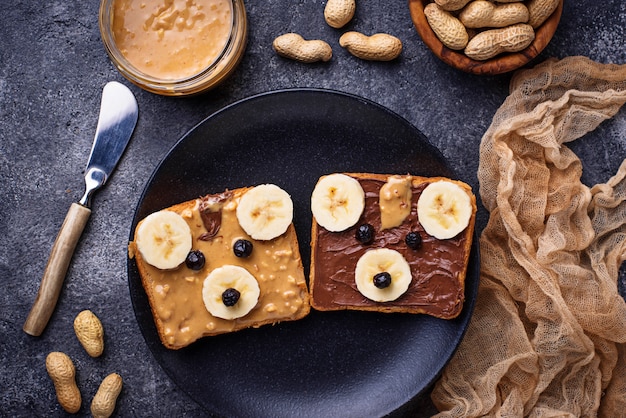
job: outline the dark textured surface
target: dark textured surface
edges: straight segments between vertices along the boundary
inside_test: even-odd
[[[249,46],[238,69],[226,83],[206,95],[189,99],[173,99],[156,96],[133,87],[141,110],[138,125],[126,153],[108,185],[94,197],[94,211],[74,256],[57,309],[43,336],[34,339],[20,330],[35,297],[52,243],[69,206],[82,195],[82,172],[91,147],[102,87],[109,79],[127,83],[113,68],[101,44],[97,22],[98,1],[40,3],[31,0],[11,2],[0,14],[0,234],[0,277],[4,285],[0,307],[0,416],[63,416],[44,366],[48,351],[63,350],[74,359],[83,396],[82,415],[88,414],[88,405],[104,375],[118,371],[126,382],[116,410],[119,416],[202,416],[206,413],[171,382],[154,359],[142,337],[131,304],[126,275],[126,245],[135,206],[153,169],[182,135],[214,111],[243,98],[266,91],[296,87],[319,87],[354,93],[388,107],[417,127],[439,148],[457,172],[478,190],[476,176],[480,140],[498,107],[506,97],[510,75],[483,77],[458,72],[437,60],[421,42],[411,22],[406,1],[360,0],[355,18],[347,28],[369,33],[386,31],[399,37],[405,43],[401,59],[390,63],[363,62],[349,55],[337,45],[341,31],[328,27],[323,20],[323,0],[288,1],[284,0],[248,1]],[[539,58],[584,55],[601,62],[626,63],[626,4],[622,0],[598,1],[566,1],[557,34]],[[571,145],[584,162],[583,180],[590,185],[608,180],[626,155],[626,113],[623,108],[618,115]],[[308,38],[323,38],[332,45],[335,57],[327,64],[303,65],[275,56],[270,45],[276,35],[295,30]],[[86,307],[100,315],[106,331],[106,347],[102,358],[89,358],[72,333],[73,316]],[[418,415],[429,415],[434,411],[427,398],[420,402]],[[477,227],[483,228],[487,216],[482,210]]]

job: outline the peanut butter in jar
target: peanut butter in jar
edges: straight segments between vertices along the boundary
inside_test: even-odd
[[[242,0],[103,0],[100,9],[100,27],[103,41],[110,57],[122,74],[132,82],[149,91],[165,95],[185,95],[201,93],[215,86],[229,75],[235,68],[244,52],[247,34],[246,16]]]

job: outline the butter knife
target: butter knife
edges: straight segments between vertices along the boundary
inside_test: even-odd
[[[102,93],[100,112],[93,144],[85,171],[85,192],[79,202],[71,205],[52,248],[35,301],[22,329],[28,334],[38,336],[42,334],[56,306],[73,253],[91,214],[91,200],[93,193],[104,185],[116,166],[130,139],[138,118],[138,106],[133,93],[124,85],[114,81],[106,84]]]

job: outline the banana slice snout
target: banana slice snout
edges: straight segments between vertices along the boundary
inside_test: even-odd
[[[381,248],[368,251],[363,254],[357,262],[355,272],[355,280],[357,288],[362,295],[371,300],[378,302],[386,302],[395,300],[407,291],[412,279],[410,267],[405,258],[397,251],[385,248]],[[381,284],[381,278],[386,278]]]
[[[429,184],[422,192],[418,200],[417,207],[418,220],[428,234],[438,239],[447,239],[455,237],[468,226],[473,210],[472,204],[469,196],[467,192],[457,184],[447,181],[441,180]]]
[[[365,194],[359,182],[355,179],[344,174],[330,174],[319,179],[311,195],[311,207],[312,213],[317,223],[326,229],[331,232],[338,232],[346,230],[357,223],[363,212],[365,205]]]
[[[236,211],[236,216],[240,225],[246,233],[256,240],[270,240],[279,236],[286,232],[293,219],[293,203],[289,194],[278,186],[271,184],[263,184],[255,187],[246,192],[239,200]]]
[[[257,281],[252,274],[242,267],[233,265],[224,265],[213,270],[205,279],[203,283],[202,296],[206,308],[213,316],[224,319],[230,320],[242,317],[248,314],[257,304],[260,294],[260,289]]]
[[[137,248],[146,262],[154,267],[165,270],[174,269],[184,262],[188,254],[192,247],[192,234],[190,228],[184,218],[180,215],[171,211],[163,210],[151,214],[142,220],[137,230],[135,241]]]

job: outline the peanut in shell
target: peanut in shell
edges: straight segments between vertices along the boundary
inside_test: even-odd
[[[91,357],[99,357],[102,353],[104,349],[104,331],[101,322],[95,314],[89,310],[82,310],[76,317],[74,321],[74,331],[79,341],[86,351]]]

